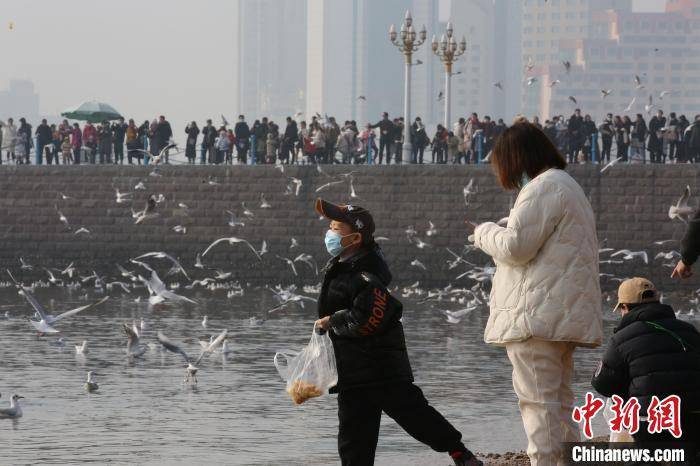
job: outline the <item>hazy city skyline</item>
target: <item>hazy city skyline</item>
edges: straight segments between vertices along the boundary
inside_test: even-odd
[[[146,9],[142,3],[131,0],[96,5],[86,0],[73,0],[64,3],[40,2],[40,6],[23,2],[6,3],[2,8],[3,26],[0,36],[5,65],[0,70],[0,92],[9,89],[11,79],[31,80],[40,99],[40,114],[57,115],[63,110],[85,100],[96,99],[111,103],[124,114],[141,120],[164,114],[180,128],[188,120],[219,119],[222,112],[231,121],[244,106],[240,94],[240,76],[253,75],[260,81],[280,79],[280,76],[264,76],[253,63],[237,70],[235,59],[239,31],[237,27],[239,0],[227,2],[204,0],[193,9],[190,2],[151,0]],[[386,38],[389,22],[372,26],[383,29],[372,44],[364,44],[375,63],[386,63],[392,70],[375,69],[367,78],[367,86],[372,86],[375,75],[378,86],[385,75],[399,81],[391,84],[401,89],[403,85],[402,58]],[[307,28],[288,24],[283,34],[260,30],[261,60],[274,59],[276,51],[286,47],[306,58]],[[442,64],[431,58],[424,66],[432,68],[414,74],[413,101],[424,100],[423,108],[439,116],[442,105],[427,105],[433,96],[424,95],[420,86],[431,79],[435,88],[442,84]],[[449,18],[458,0],[439,0],[438,25],[449,19],[459,24],[462,18]],[[459,99],[460,84],[455,81],[456,92],[453,98],[453,117],[472,111],[469,99]],[[638,11],[663,11],[665,0],[636,0],[633,7]],[[286,62],[286,76],[291,80],[295,73],[306,73],[309,68],[302,58]],[[392,3],[409,3],[417,13],[431,0],[400,0]],[[265,112],[254,104],[247,106],[250,120]],[[427,61],[432,53],[428,44],[424,44],[418,54]],[[277,2],[288,7],[294,0],[252,0],[273,5]],[[386,104],[395,115],[401,111],[401,102],[392,101]],[[433,34],[441,35],[434,22],[428,25],[428,41]],[[330,57],[340,63],[346,51],[331,51]],[[490,80],[494,69],[480,71],[480,80]],[[392,22],[399,24],[404,12],[397,7]],[[372,121],[378,117],[374,110],[362,117]],[[420,25],[428,20],[414,14],[416,23]],[[296,96],[299,104],[308,103],[306,97]],[[467,78],[465,92],[472,92],[471,83]],[[332,92],[333,83],[329,81],[326,85]],[[458,38],[467,31],[457,30]],[[350,115],[336,114],[342,120]],[[261,102],[257,94],[252,102]],[[470,71],[465,65],[465,78]]]

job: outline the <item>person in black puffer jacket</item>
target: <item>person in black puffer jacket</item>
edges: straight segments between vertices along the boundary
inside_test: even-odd
[[[632,278],[623,282],[618,289],[618,304],[615,309],[620,308],[623,317],[617,328],[591,382],[593,387],[604,396],[617,395],[626,400],[635,396],[640,403],[640,417],[645,418],[653,395],[662,400],[672,394],[681,398],[681,426],[683,433],[680,441],[691,443],[697,451],[700,438],[700,332],[691,324],[677,319],[671,307],[660,303],[658,291],[649,280],[642,278]],[[679,441],[666,431],[656,434],[649,434],[646,420],[641,420],[638,432],[634,434],[635,443]]]
[[[461,434],[442,415],[429,405],[421,390],[414,384],[401,321],[402,305],[387,289],[392,277],[381,250],[373,239],[374,221],[369,212],[361,207],[350,205],[338,206],[318,198],[315,211],[332,221],[325,239],[327,250],[333,257],[324,268],[325,274],[318,302],[317,328],[330,332],[334,348],[338,373],[338,385],[331,391],[338,392],[339,420],[338,448],[343,466],[362,466],[374,464],[374,460],[382,411],[390,416],[413,437],[440,452],[448,452],[456,464],[475,466],[483,464],[461,443]]]

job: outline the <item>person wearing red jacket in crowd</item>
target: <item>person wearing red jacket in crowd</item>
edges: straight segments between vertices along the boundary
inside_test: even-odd
[[[97,131],[95,127],[92,123],[88,121],[84,127],[82,137],[83,145],[87,150],[87,155],[91,164],[94,164],[95,162],[97,147]]]
[[[232,157],[233,149],[236,143],[236,139],[234,133],[232,129],[227,129],[227,135],[229,142],[229,148],[226,153],[226,164],[232,164]]]
[[[71,144],[74,155],[73,162],[74,160],[74,164],[80,164],[81,158],[82,137],[82,133],[78,123],[74,123],[72,128],[70,132],[71,138]]]

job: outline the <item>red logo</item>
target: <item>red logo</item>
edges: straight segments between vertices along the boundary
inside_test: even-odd
[[[593,436],[591,425],[591,421],[599,411],[603,408],[605,403],[600,399],[596,398],[591,392],[587,392],[585,396],[585,404],[581,407],[575,407],[572,414],[572,419],[579,424],[583,423],[583,431],[586,438],[591,439]]]
[[[371,314],[367,322],[359,330],[364,336],[375,332],[380,325],[385,315],[387,300],[387,294],[380,289],[375,288],[373,292],[373,304],[371,310]]]
[[[667,430],[676,438],[680,438],[682,434],[680,408],[681,410],[681,398],[676,395],[671,395],[660,401],[657,396],[653,396],[647,410],[648,425],[646,430],[651,434],[657,434]],[[639,431],[640,423],[640,413],[641,405],[636,397],[632,397],[625,402],[619,395],[613,395],[611,409],[614,417],[608,422],[611,432],[619,433],[626,429],[632,435]],[[583,424],[583,434],[590,440],[593,436],[591,425],[593,419],[604,406],[605,402],[600,398],[596,398],[592,392],[586,392],[584,405],[580,407],[575,407],[572,413],[572,419],[579,424]]]
[[[661,432],[665,430],[669,431],[675,438],[680,438],[682,434],[680,419],[680,413],[681,399],[676,395],[671,395],[660,401],[657,396],[653,396],[647,411],[648,417],[648,431],[652,434]]]
[[[613,419],[609,421],[609,425],[611,432],[619,433],[626,429],[632,435],[638,432],[639,428],[639,414],[641,406],[637,399],[633,397],[626,402],[617,395],[613,395],[611,409],[614,415]]]

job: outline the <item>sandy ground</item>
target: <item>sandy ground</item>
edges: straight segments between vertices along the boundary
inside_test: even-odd
[[[523,450],[518,452],[509,452],[497,454],[498,453],[488,453],[488,454],[476,452],[477,457],[483,461],[486,466],[529,466],[530,462],[527,455]],[[602,436],[600,437],[596,437],[590,440],[592,442],[608,442],[608,436]]]

